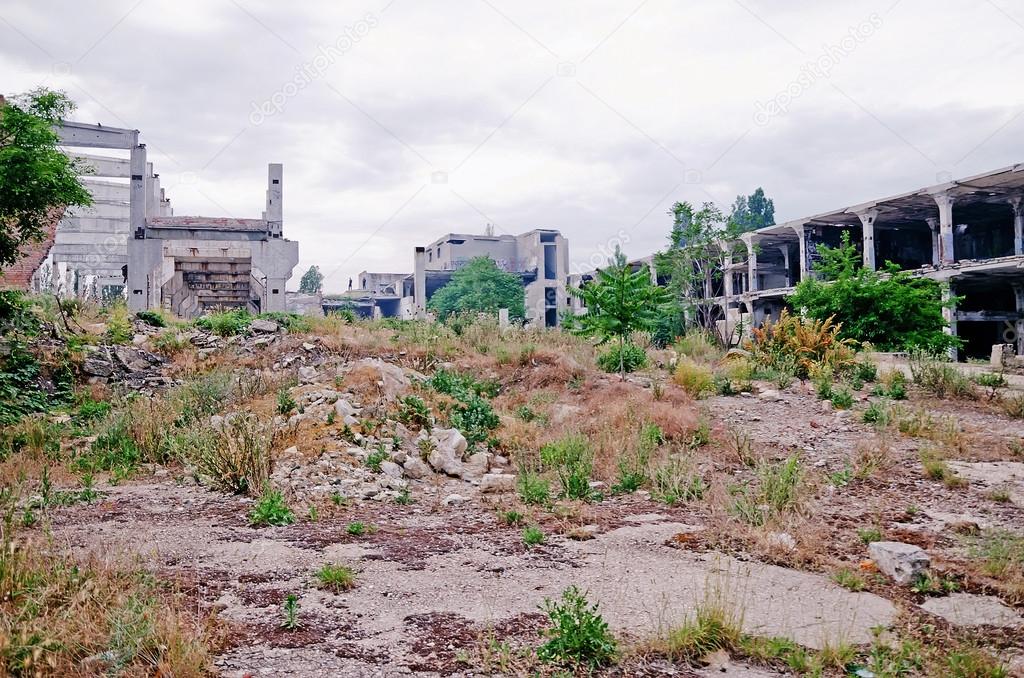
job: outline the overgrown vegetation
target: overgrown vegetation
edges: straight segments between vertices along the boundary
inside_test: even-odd
[[[617,644],[605,621],[599,612],[598,605],[589,603],[584,592],[572,585],[564,591],[560,600],[546,599],[541,609],[548,615],[551,626],[544,632],[548,640],[537,649],[538,657],[543,661],[557,664],[570,668],[593,671],[614,661],[616,654]]]

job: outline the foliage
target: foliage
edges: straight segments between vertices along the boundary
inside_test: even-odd
[[[965,399],[976,399],[978,395],[971,379],[965,375],[954,365],[931,358],[921,353],[914,353],[909,361],[913,382],[938,397],[942,398],[947,396]]]
[[[265,492],[256,503],[249,515],[250,524],[255,527],[264,526],[279,526],[291,524],[295,519],[292,509],[287,505],[281,492],[276,490],[271,490]]]
[[[652,481],[653,487],[652,495],[669,505],[674,505],[681,502],[699,500],[703,497],[707,489],[706,484],[703,479],[696,471],[691,460],[675,457],[670,459],[655,470]]]
[[[554,470],[559,480],[563,497],[574,499],[589,499],[592,493],[589,483],[593,467],[593,454],[586,438],[578,434],[571,434],[543,446],[540,451],[540,458],[546,468]]]
[[[702,398],[716,391],[713,374],[710,368],[699,364],[687,357],[679,361],[673,374],[673,380],[693,398]]]
[[[291,394],[288,388],[283,387],[277,391],[276,399],[277,411],[279,415],[287,416],[296,409],[297,404],[294,398]]]
[[[933,355],[940,355],[959,345],[959,340],[944,332],[947,326],[943,316],[942,290],[940,284],[927,278],[918,278],[888,262],[883,271],[871,271],[859,266],[860,256],[845,232],[842,243],[837,249],[819,245],[820,261],[814,265],[823,280],[808,277],[801,281],[787,301],[789,305],[818,320],[833,319],[840,327],[839,338],[870,343],[880,351],[922,350]]]
[[[109,306],[106,323],[106,337],[111,343],[118,344],[125,344],[131,341],[134,335],[133,329],[128,311],[126,306],[122,301],[117,301]]]
[[[674,348],[679,355],[685,356],[697,362],[708,363],[714,362],[722,357],[724,351],[716,342],[713,335],[705,331],[696,330],[687,333],[675,343]]]
[[[704,301],[717,282],[721,281],[726,264],[736,260],[743,260],[747,255],[745,245],[737,239],[741,232],[738,224],[726,219],[719,208],[712,203],[706,203],[697,211],[689,202],[676,202],[669,213],[674,219],[667,250],[655,254],[655,268],[659,278],[666,281],[670,302],[663,313],[667,318],[666,322],[678,336],[694,329],[715,333],[713,320],[717,305]],[[725,346],[726,338],[720,337],[717,342]],[[659,333],[665,334],[666,328],[659,328]]]
[[[757,526],[764,525],[774,517],[799,508],[804,472],[798,456],[793,455],[778,463],[762,462],[757,466],[758,486],[756,492],[752,492],[748,486],[732,489],[733,497],[731,508],[732,512],[745,522]]]
[[[350,566],[327,563],[316,572],[316,576],[320,587],[336,592],[347,591],[355,587],[356,573]]]
[[[410,395],[403,398],[399,401],[399,407],[398,418],[403,424],[414,427],[414,429],[425,429],[429,431],[432,425],[433,419],[430,409],[422,399],[414,395]]]
[[[153,327],[162,328],[167,327],[167,321],[161,312],[156,310],[143,310],[136,313],[136,318]]]
[[[759,187],[749,196],[738,195],[733,205],[729,217],[729,222],[739,232],[751,231],[775,224],[774,215],[774,204],[772,199],[767,198],[763,189]]]
[[[312,324],[309,317],[295,313],[275,311],[259,313],[258,319],[271,321],[285,328],[291,332],[309,332],[312,328]],[[245,327],[241,329],[236,334],[244,331]]]
[[[352,521],[346,527],[347,534],[354,536],[362,536],[371,532],[373,527],[371,526],[359,521]]]
[[[89,206],[93,200],[80,181],[78,176],[86,171],[58,148],[59,138],[53,127],[73,112],[75,104],[62,92],[40,88],[24,94],[13,97],[0,107],[0,225],[0,269],[17,261],[20,249],[27,243],[41,241],[52,218],[51,210],[68,206]]]
[[[298,629],[301,625],[299,618],[299,614],[300,608],[297,595],[293,594],[288,594],[283,604],[282,609],[284,616],[281,626],[283,629],[291,631]]]
[[[678,661],[693,663],[718,650],[729,651],[736,647],[743,639],[740,623],[720,600],[709,599],[701,602],[696,608],[694,618],[669,632],[666,651],[669,656]]]
[[[545,600],[542,609],[549,617],[552,626],[544,632],[548,642],[538,648],[537,654],[542,661],[593,670],[612,663],[616,655],[616,642],[598,608],[598,604],[590,605],[584,593],[575,585],[564,590],[560,601]]]
[[[389,454],[382,449],[378,449],[368,454],[364,462],[365,466],[375,473],[382,473],[382,463],[388,460]]]
[[[606,372],[615,372],[621,369],[628,373],[644,368],[648,365],[648,357],[644,349],[629,342],[620,345],[616,345],[597,356],[597,365]]]
[[[316,294],[321,292],[324,276],[316,265],[313,265],[304,273],[300,280],[298,292],[305,294]]]
[[[537,474],[523,468],[517,476],[517,491],[522,501],[527,504],[534,505],[546,505],[550,500],[550,489],[548,481]]]
[[[0,353],[0,426],[12,424],[27,414],[46,412],[69,402],[72,398],[74,377],[69,358],[63,354],[50,357],[49,364],[42,364],[38,357],[30,350],[28,340],[11,334],[5,341],[6,355]]]
[[[508,308],[510,318],[525,319],[525,292],[521,281],[517,275],[500,270],[491,258],[484,256],[475,258],[453,273],[451,280],[432,295],[428,303],[428,309],[434,312],[440,320],[445,321],[451,314],[469,311],[496,313],[503,308]]]
[[[471,376],[448,370],[438,369],[427,383],[437,391],[451,396],[459,401],[452,409],[449,415],[449,422],[462,433],[471,445],[489,440],[490,431],[498,427],[500,419],[484,396],[493,397],[497,395],[499,385],[490,381],[477,381]]]
[[[619,347],[619,371],[624,379],[626,358],[624,346],[628,337],[634,332],[643,332],[652,330],[661,310],[669,300],[668,291],[652,284],[649,270],[645,265],[635,272],[628,266],[625,256],[617,248],[614,260],[608,268],[598,270],[596,279],[579,287],[569,287],[569,294],[583,301],[587,311],[584,315],[569,317],[566,327],[573,334],[596,337],[600,345],[617,338]]]
[[[823,319],[803,317],[791,314],[784,308],[776,322],[766,321],[761,328],[751,328],[752,337],[745,345],[755,363],[771,369],[792,368],[797,377],[806,378],[816,369],[827,368],[837,372],[850,366],[854,361],[854,351],[851,345],[853,341],[840,337],[841,327],[834,323],[831,317]]]
[[[523,543],[528,547],[536,546],[541,544],[545,541],[545,536],[542,530],[536,526],[527,526],[522,532]]]
[[[238,335],[247,330],[253,319],[252,315],[242,308],[233,310],[217,312],[206,315],[197,319],[194,323],[200,328],[223,337]]]
[[[237,413],[225,418],[220,431],[192,434],[186,439],[188,447],[181,450],[181,456],[193,462],[200,473],[210,478],[214,485],[224,490],[240,494],[258,494],[270,479],[271,453],[273,435],[271,426],[252,413]]]

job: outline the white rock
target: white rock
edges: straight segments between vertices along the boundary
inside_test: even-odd
[[[343,417],[357,414],[360,410],[356,408],[347,400],[339,398],[334,404],[335,410],[338,415]]]
[[[406,476],[412,479],[422,479],[432,474],[431,469],[423,460],[415,457],[410,457],[403,465]]]
[[[902,584],[907,584],[926,572],[930,564],[929,556],[918,546],[905,543],[884,541],[871,543],[868,548],[869,554],[881,572],[889,576],[896,582]]]
[[[457,494],[450,494],[443,499],[442,503],[446,506],[463,503],[468,500],[464,496]]]
[[[298,374],[299,378],[302,383],[312,383],[316,380],[317,372],[315,368],[311,366],[303,366],[298,368]]]
[[[391,461],[399,465],[404,465],[407,460],[408,460],[408,456],[406,452],[402,450],[395,450],[391,455]]]
[[[250,328],[253,332],[264,333],[277,333],[280,329],[276,322],[260,319],[256,319],[251,323]]]
[[[505,493],[514,491],[516,476],[512,474],[496,473],[486,473],[480,479],[480,490],[484,493]]]
[[[427,461],[434,470],[438,472],[453,476],[461,476],[463,471],[462,462],[449,450],[434,449],[428,454]]]
[[[829,400],[822,400],[819,405],[821,412],[831,412],[834,408],[832,402]]]
[[[403,470],[401,466],[391,461],[381,462],[381,471],[383,474],[392,478],[402,478],[403,474]]]
[[[455,428],[449,429],[436,429],[432,432],[431,437],[437,445],[438,449],[442,449],[447,451],[460,460],[468,448],[468,443],[465,437]]]
[[[488,470],[490,461],[490,454],[485,452],[479,452],[470,456],[469,460],[462,465],[461,477],[465,480],[472,481],[480,479]]]
[[[772,389],[766,389],[760,393],[758,397],[764,400],[773,401],[781,401],[782,399],[779,391]]]
[[[783,532],[772,532],[767,535],[768,542],[771,546],[786,550],[787,551],[792,551],[796,549],[796,541],[790,534]]]

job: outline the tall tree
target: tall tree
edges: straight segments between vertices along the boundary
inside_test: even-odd
[[[428,303],[428,309],[437,314],[438,320],[446,320],[451,314],[467,311],[495,313],[502,308],[508,308],[510,318],[521,319],[525,318],[525,293],[522,282],[518,276],[500,270],[491,258],[484,256],[473,259],[453,274],[451,280],[433,294]]]
[[[767,226],[774,225],[774,204],[771,199],[767,198],[763,189],[759,186],[751,195],[747,196],[740,195],[736,197],[729,216],[730,223],[735,224],[737,232],[745,232],[755,230]]]
[[[70,206],[85,206],[91,204],[91,197],[78,178],[83,169],[57,148],[59,139],[53,127],[74,110],[74,103],[63,93],[39,88],[0,104],[0,268],[14,263],[19,258],[19,249],[25,244],[42,239],[54,208]]]
[[[305,272],[300,280],[299,289],[299,293],[310,294],[316,294],[321,292],[324,276],[316,265],[313,265]]]
[[[712,315],[716,305],[707,300],[714,295],[716,283],[721,282],[727,263],[745,261],[747,254],[744,244],[736,240],[741,232],[739,226],[731,220],[727,221],[718,207],[712,203],[704,203],[699,211],[687,202],[677,202],[669,212],[673,217],[673,225],[669,237],[669,248],[655,255],[655,264],[659,277],[666,279],[672,302],[659,322],[655,335],[657,343],[667,343],[686,331],[695,328],[713,330]],[[724,343],[729,337],[719,337]]]
[[[571,286],[568,290],[569,294],[582,300],[587,312],[583,315],[570,317],[567,327],[574,334],[597,337],[599,345],[617,338],[619,351],[619,373],[625,379],[624,350],[626,340],[632,332],[653,330],[659,317],[670,298],[669,291],[652,283],[649,267],[643,265],[634,273],[621,252],[617,247],[612,263],[608,268],[598,270],[596,279],[577,288]]]

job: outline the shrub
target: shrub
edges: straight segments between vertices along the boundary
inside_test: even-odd
[[[374,529],[371,526],[359,521],[355,521],[349,523],[346,527],[346,531],[349,535],[356,536],[362,536],[369,533]]]
[[[320,587],[336,592],[347,591],[351,589],[355,586],[356,574],[352,568],[344,565],[330,564],[326,564],[315,573]]]
[[[853,365],[853,376],[863,382],[873,382],[877,379],[878,373],[877,366],[866,358],[856,361]]]
[[[855,360],[851,340],[840,338],[841,325],[834,324],[833,318],[817,319],[792,315],[785,308],[776,322],[767,321],[761,328],[751,328],[752,337],[744,346],[750,351],[754,362],[762,366],[775,369],[792,369],[797,377],[805,378],[815,369],[828,368],[837,373],[851,366]]]
[[[742,639],[741,623],[726,607],[718,592],[710,595],[697,606],[694,618],[681,626],[670,631],[667,638],[666,652],[673,660],[694,663],[711,653],[721,650],[728,652],[738,646]]]
[[[543,446],[540,451],[541,462],[547,468],[555,471],[560,483],[563,497],[575,499],[588,499],[591,495],[590,480],[593,464],[593,455],[586,437],[578,434],[572,434]]]
[[[552,626],[544,632],[548,640],[536,651],[542,661],[593,670],[612,663],[616,653],[616,642],[599,611],[597,603],[590,605],[582,591],[574,585],[564,591],[560,601],[545,600],[542,609],[548,616]]]
[[[264,526],[281,526],[293,523],[295,519],[293,512],[285,501],[281,491],[273,490],[264,493],[256,503],[249,515],[250,524],[255,527]]]
[[[714,379],[711,369],[701,365],[687,358],[679,361],[673,375],[673,380],[693,398],[701,398],[715,391]]]
[[[536,526],[529,526],[523,529],[522,536],[525,546],[530,547],[542,544],[545,540],[545,536],[542,530]]]
[[[223,337],[238,335],[246,331],[252,322],[253,318],[246,310],[236,308],[236,310],[217,312],[196,319],[196,326]]]
[[[864,412],[862,416],[862,422],[876,424],[880,426],[886,426],[889,422],[889,412],[883,403],[872,402]]]
[[[161,312],[156,310],[143,310],[136,313],[136,318],[153,327],[163,328],[167,326],[166,320]]]
[[[975,399],[977,395],[973,383],[954,365],[936,360],[917,354],[910,359],[910,367],[914,383],[929,391],[940,398],[949,397],[968,399]]]
[[[398,420],[405,424],[420,429],[430,430],[432,423],[432,417],[430,409],[422,399],[414,395],[410,395],[403,398],[399,401],[399,407]]]
[[[1016,395],[1005,398],[1001,401],[1001,407],[1008,416],[1018,419],[1024,419],[1024,395]]]
[[[883,541],[883,535],[881,530],[876,527],[872,527],[868,528],[857,528],[857,534],[859,538],[864,544],[868,544]]]
[[[282,388],[278,390],[276,398],[278,413],[282,415],[287,416],[296,409],[297,404],[290,392],[289,388]]]
[[[832,390],[830,401],[836,409],[848,409],[853,406],[854,401],[851,392],[844,387]]]
[[[172,329],[168,329],[152,337],[152,342],[155,349],[164,354],[171,356],[178,354],[187,348],[190,344],[188,340],[176,330]]]
[[[189,446],[181,452],[194,463],[200,473],[210,478],[214,485],[224,490],[240,494],[257,494],[269,482],[273,433],[272,426],[252,413],[236,413],[226,418],[219,432],[202,431],[183,440],[177,439]]]
[[[803,476],[803,470],[798,456],[794,455],[781,462],[775,463],[761,462],[757,467],[758,483],[757,491],[753,492],[746,486],[732,489],[733,499],[730,508],[732,512],[745,522],[757,526],[763,525],[775,516],[798,509],[800,505]]]
[[[619,372],[621,363],[623,371],[628,373],[647,367],[649,361],[645,350],[635,345],[627,342],[620,346],[616,345],[599,355],[597,359],[597,364],[599,368],[606,372],[612,373]]]
[[[525,516],[520,512],[513,510],[499,512],[499,516],[500,520],[507,525],[512,526],[517,526],[521,524],[525,521]]]
[[[534,505],[542,505],[547,504],[550,500],[550,490],[548,481],[537,474],[528,470],[521,470],[517,478],[517,491],[522,501],[527,504]]]
[[[710,363],[714,362],[722,357],[723,350],[716,340],[708,333],[699,331],[692,331],[679,338],[674,347],[678,354],[685,356],[697,362]]]
[[[106,323],[106,337],[111,343],[120,344],[124,344],[130,342],[134,336],[134,332],[131,323],[127,308],[121,301],[110,306],[108,310],[108,315]]]
[[[667,504],[672,505],[685,501],[690,501],[702,499],[707,489],[704,480],[695,470],[691,461],[676,457],[670,459],[664,464],[655,470],[652,481],[654,492],[654,496]]]

